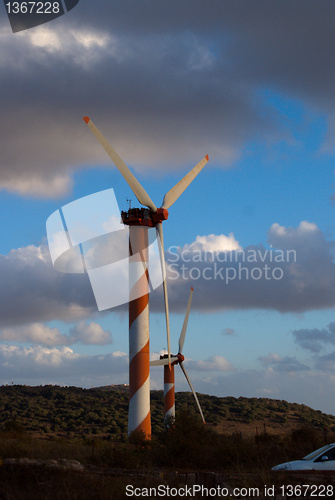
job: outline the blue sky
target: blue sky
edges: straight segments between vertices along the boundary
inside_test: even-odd
[[[46,219],[55,211],[74,200],[113,187],[121,211],[127,209],[127,197],[135,204],[134,196],[81,118],[89,115],[144,186],[159,207],[166,192],[208,152],[210,161],[171,209],[168,221],[164,223],[165,247],[181,256],[183,251],[193,256],[202,251],[226,252],[229,244],[242,251],[296,250],[296,261],[279,263],[283,279],[236,279],[227,284],[221,279],[175,279],[169,274],[172,346],[175,351],[191,284],[195,289],[184,352],[188,370],[197,391],[222,396],[268,397],[303,403],[334,414],[335,343],[334,310],[335,298],[334,227],[334,70],[331,58],[335,35],[331,21],[335,9],[332,2],[324,2],[322,7],[312,0],[291,2],[252,0],[241,9],[238,3],[221,0],[182,2],[149,2],[150,17],[141,3],[111,2],[81,0],[77,7],[63,17],[39,27],[13,35],[4,11],[1,20],[2,118],[0,184],[1,265],[0,373],[2,383],[81,385],[85,387],[127,382],[128,320],[126,307],[99,313],[87,276],[63,275],[52,268],[46,237]],[[158,289],[151,294],[151,349],[154,357],[166,347],[162,294]],[[158,367],[151,374],[152,388],[161,388],[163,375]],[[185,381],[178,375],[177,390],[187,390]],[[250,263],[249,271],[265,262]],[[207,263],[194,264],[201,272]]]

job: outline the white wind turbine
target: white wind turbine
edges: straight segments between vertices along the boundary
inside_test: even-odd
[[[129,312],[129,388],[130,397],[129,406],[128,434],[137,430],[142,431],[149,438],[151,434],[150,403],[150,391],[149,376],[150,372],[149,333],[149,293],[148,282],[149,278],[148,269],[148,227],[155,227],[160,240],[160,257],[162,267],[168,352],[167,359],[168,366],[171,367],[170,333],[168,299],[162,222],[168,218],[168,210],[195,178],[209,160],[207,155],[171,189],[165,194],[161,208],[157,208],[151,198],[116,152],[89,118],[84,116],[84,120],[119,170],[140,203],[150,209],[131,209],[127,212],[122,212],[122,219],[124,224],[129,225],[129,271],[130,289]]]
[[[164,419],[166,427],[169,427],[175,421],[175,381],[174,366],[178,364],[182,370],[193,394],[203,421],[205,423],[204,416],[196,393],[184,366],[184,357],[182,353],[184,345],[187,327],[191,305],[193,292],[193,288],[192,286],[183,325],[179,339],[178,354],[170,357],[171,366],[169,366],[169,361],[168,354],[161,356],[159,360],[154,360],[150,362],[150,366],[164,366],[164,412],[165,416]]]

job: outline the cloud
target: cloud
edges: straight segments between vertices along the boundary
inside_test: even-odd
[[[227,359],[222,356],[218,355],[213,355],[206,360],[202,360],[194,361],[188,360],[184,362],[188,370],[203,371],[234,371],[235,369],[231,363]]]
[[[102,0],[98,10],[89,4],[77,6],[75,13],[45,25],[13,35],[7,19],[2,20],[0,66],[3,70],[1,89],[6,98],[2,107],[3,132],[0,139],[1,161],[0,188],[26,196],[55,197],[64,195],[71,189],[73,172],[87,166],[110,165],[110,160],[80,118],[84,115],[90,115],[122,157],[137,171],[188,168],[204,156],[204,145],[216,166],[227,168],[241,158],[245,145],[261,139],[270,147],[280,141],[295,142],[263,94],[265,89],[302,102],[306,109],[304,121],[310,112],[328,116],[329,133],[324,146],[333,150],[335,118],[333,96],[335,70],[329,62],[335,38],[332,22],[335,12],[335,7],[330,1],[321,9],[314,3],[297,1],[282,8],[280,0],[249,2],[241,9],[239,5],[225,0],[213,0],[210,8],[200,0],[193,0],[191,9],[188,3],[173,1],[150,4],[150,15],[139,5],[125,1],[116,8],[106,0]]]
[[[72,328],[71,327],[69,334],[62,334],[58,328],[52,328],[41,323],[35,323],[9,328],[4,328],[0,334],[0,341],[11,341],[37,344],[45,346],[65,346],[72,345],[79,342],[83,344],[87,344],[104,345],[112,343],[112,337],[111,332],[103,330],[102,326],[94,322],[88,323],[81,321]]]
[[[280,357],[277,353],[272,353],[266,356],[258,358],[263,365],[267,367],[268,370],[289,373],[293,372],[311,370],[308,366],[304,364],[299,362],[296,358],[290,356]]]
[[[202,371],[234,371],[235,369],[231,363],[227,359],[219,355],[215,355],[210,357],[206,360],[192,360],[188,358],[185,359],[185,366],[187,370]],[[151,353],[150,360],[156,360],[160,359],[160,356],[166,354],[166,351],[163,350],[158,353]]]
[[[10,251],[7,255],[0,255],[1,288],[0,293],[0,325],[2,329],[24,324],[45,322],[54,319],[69,321],[81,319],[93,314],[97,311],[95,300],[87,275],[83,274],[72,275],[60,273],[53,269],[48,249],[42,245],[37,247],[29,244],[29,246]],[[49,332],[49,335],[55,335],[55,332]]]
[[[222,397],[226,396],[260,398],[268,398],[288,401],[294,403],[304,404],[318,410],[333,414],[335,413],[335,374],[328,371],[324,371],[312,369],[308,370],[288,371],[290,372],[264,368],[266,369],[255,369],[239,370],[235,372],[212,376],[204,377],[197,377],[194,371],[192,375],[192,382],[197,393],[214,394]],[[187,390],[187,382],[183,380],[182,375],[178,378],[176,386],[178,391]]]
[[[5,341],[26,342],[48,346],[65,345],[69,345],[69,340],[68,336],[61,334],[57,328],[52,328],[40,323],[34,323],[29,325],[21,326],[14,328],[4,328],[0,334],[1,341]]]
[[[324,372],[330,375],[331,373],[335,371],[335,351],[334,351],[330,353],[316,358],[315,367],[319,370]]]
[[[166,252],[168,267],[168,279],[170,290],[169,298],[174,309],[179,311],[182,303],[182,298],[187,296],[190,285],[194,287],[192,309],[208,312],[231,309],[249,309],[253,308],[270,309],[282,312],[295,312],[334,307],[335,301],[335,264],[333,258],[334,242],[326,240],[324,234],[314,223],[303,221],[296,227],[284,227],[275,222],[268,231],[268,243],[271,248],[266,248],[262,245],[249,246],[243,249],[237,249],[229,252],[224,250],[225,242],[221,235],[217,236],[213,235],[197,237],[196,241],[183,247],[170,247]]]
[[[335,344],[335,322],[331,322],[326,328],[320,329],[315,328],[311,329],[305,329],[293,330],[292,333],[297,344],[301,347],[316,353],[320,352],[327,344]]]
[[[222,330],[222,335],[231,336],[231,335],[235,335],[236,333],[235,329],[227,327]]]
[[[221,396],[265,397],[306,404],[314,408],[331,413],[335,413],[335,375],[333,374],[335,367],[335,353],[320,359],[320,365],[317,370],[299,369],[299,363],[293,358],[281,357],[275,354],[264,357],[265,369],[241,370],[229,371],[222,369],[223,364],[210,358],[204,362],[210,364],[215,371],[194,369],[189,366],[191,361],[187,360],[185,365],[188,371],[192,370],[191,380],[196,392]],[[81,387],[94,387],[104,385],[128,383],[129,358],[126,353],[117,351],[112,353],[91,356],[79,354],[69,347],[64,346],[60,348],[37,346],[26,347],[9,345],[0,345],[0,376],[3,384],[21,384],[34,385],[46,384],[73,385]],[[161,368],[151,370],[151,386],[156,389],[163,389],[163,374]],[[176,391],[189,391],[188,384],[180,370],[176,370]],[[289,367],[293,363],[295,369],[285,370],[283,366]],[[221,365],[221,375],[216,372]]]
[[[227,236],[223,234],[219,235],[212,234],[201,236],[197,236],[195,241],[190,244],[186,244],[180,251],[185,254],[196,252],[227,252],[242,249],[232,232]]]
[[[333,242],[328,242],[321,231],[315,224],[303,222],[296,228],[286,228],[275,223],[269,230],[268,243],[273,246],[267,250],[261,245],[230,251],[224,251],[227,244],[238,244],[233,236],[215,235],[202,236],[184,247],[172,247],[166,250],[166,258],[169,265],[168,273],[169,301],[174,312],[184,312],[185,301],[189,294],[191,284],[194,288],[192,310],[207,312],[234,309],[270,309],[282,312],[298,312],[333,307],[335,303],[335,266],[332,254]],[[72,322],[91,317],[99,312],[87,274],[62,274],[53,268],[48,250],[44,245],[30,246],[10,251],[7,255],[0,255],[1,288],[0,293],[0,327],[5,335],[15,335],[6,329],[29,324],[44,323],[53,320]],[[107,343],[111,332],[98,332],[96,327],[82,327],[81,334],[87,341],[91,338],[99,339],[98,343]],[[162,292],[161,287],[150,294],[150,307],[153,312],[163,311]],[[61,339],[59,332],[47,331],[46,335],[51,345]],[[21,330],[20,335],[43,337],[42,332]],[[127,304],[113,310],[120,313],[126,311]],[[70,335],[78,334],[78,330]]]
[[[116,352],[108,354],[91,356],[75,353],[70,347],[52,348],[39,346],[25,347],[9,345],[0,345],[0,374],[2,383],[16,383],[33,385],[37,384],[46,384],[75,385],[85,387],[89,387],[114,383],[128,383],[128,357],[126,353]]]
[[[23,364],[29,365],[36,364],[35,371],[40,367],[49,367],[53,369],[57,368],[66,361],[72,361],[78,358],[79,355],[74,353],[69,347],[63,347],[60,349],[43,347],[39,346],[26,348],[17,346],[7,345],[2,345],[0,348],[0,359],[1,366],[9,369],[9,371],[16,366],[18,362],[21,370],[25,370]]]
[[[88,323],[81,321],[74,327],[70,331],[70,337],[73,343],[77,342],[81,342],[84,344],[96,344],[103,345],[112,343],[112,335],[110,331],[106,331],[97,323],[92,322]]]
[[[328,375],[329,377],[333,376],[333,374],[335,370],[335,351],[333,351],[328,354],[326,354],[322,356],[317,356],[315,359],[315,367],[316,369],[321,371]]]
[[[280,226],[278,223],[274,223],[271,227],[268,233],[268,241],[275,247],[280,246],[280,248],[290,249],[294,246],[296,247],[298,241],[301,248],[307,244],[320,245],[322,238],[321,232],[315,223],[313,223],[306,221],[301,221],[297,228]]]
[[[334,414],[335,410],[335,352],[320,359],[319,365],[312,368],[298,360],[293,356],[281,356],[274,352],[259,358],[261,366],[259,369],[237,369],[226,371],[224,370],[220,373],[208,371],[207,373],[198,369],[192,370],[191,377],[192,383],[197,393],[212,394],[221,397],[232,396],[236,397],[267,398],[283,400],[295,403],[305,404],[322,411]],[[182,391],[189,390],[187,382],[180,370],[176,370],[176,391]],[[154,371],[152,371],[157,388],[162,388],[162,376],[160,383]],[[189,360],[185,360],[185,365],[188,372],[190,372]]]

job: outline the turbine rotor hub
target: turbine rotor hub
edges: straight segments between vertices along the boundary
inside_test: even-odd
[[[178,359],[178,363],[179,363],[183,362],[185,358],[184,357],[181,353],[178,353],[177,355]]]

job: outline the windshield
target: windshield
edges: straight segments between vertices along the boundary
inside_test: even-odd
[[[335,446],[335,444],[328,444],[330,445],[326,445],[314,451],[308,455],[303,458],[302,460],[312,460],[318,456],[331,448]]]

